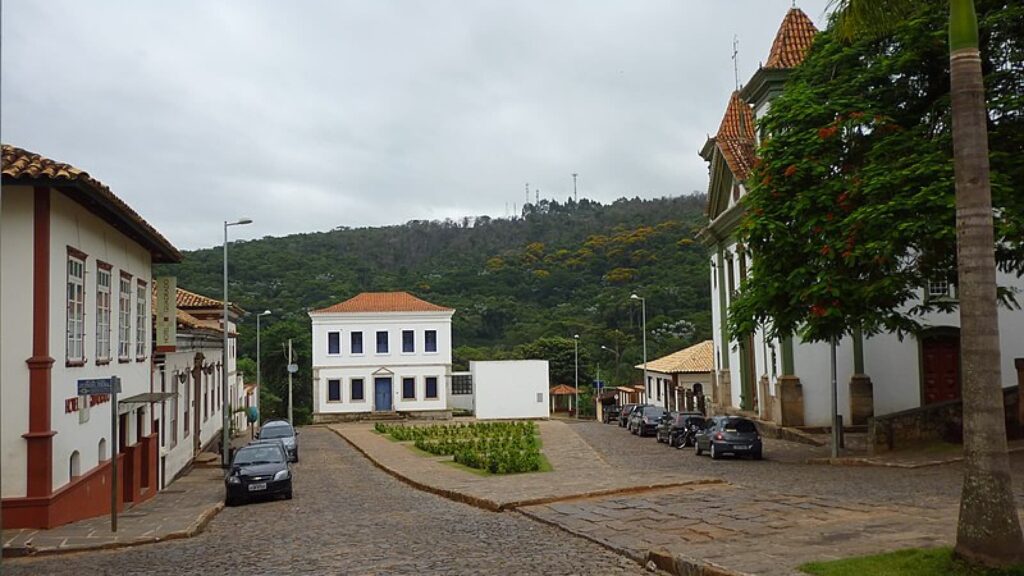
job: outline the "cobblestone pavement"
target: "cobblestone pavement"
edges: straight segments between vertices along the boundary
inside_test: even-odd
[[[4,575],[39,574],[312,574],[646,574],[639,565],[596,544],[517,514],[488,512],[415,490],[377,469],[332,432],[321,428],[308,428],[301,433],[302,460],[296,467],[295,499],[252,504],[223,510],[201,535],[194,538],[112,551],[101,551],[53,557],[4,560]]]
[[[675,450],[657,442],[632,436],[616,426],[580,422],[572,427],[612,465],[658,471],[681,468],[690,473],[723,478],[731,484],[682,487],[630,495],[589,498],[521,508],[525,514],[641,558],[653,551],[666,558],[684,557],[745,573],[775,575],[794,574],[796,565],[813,560],[825,560],[904,548],[951,544],[954,538],[962,469],[957,465],[917,469],[829,466],[801,464],[802,445],[772,440],[766,441],[766,461],[696,457],[692,449]],[[1011,457],[1018,503],[1024,506],[1024,459],[1018,453]]]

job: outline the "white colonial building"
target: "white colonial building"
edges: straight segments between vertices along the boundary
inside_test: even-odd
[[[3,528],[47,528],[110,512],[111,458],[119,459],[120,505],[146,500],[158,490],[158,435],[160,416],[151,378],[153,324],[151,312],[152,263],[181,261],[178,250],[106,186],[79,169],[6,144],[2,148],[2,194],[0,200],[0,312],[2,317],[0,361],[0,458]],[[79,380],[120,377],[119,436],[111,439],[111,404],[109,395],[77,395]]]
[[[634,368],[646,372],[646,381],[645,394],[648,403],[673,411],[697,411],[704,412],[706,408],[704,398],[710,393],[711,377],[714,367],[713,357],[714,353],[713,341],[707,340],[665,356],[648,361],[646,365],[638,364]]]
[[[362,293],[350,299],[326,308],[309,312],[312,323],[314,422],[364,418],[376,414],[400,413],[413,416],[448,418],[451,413],[447,405],[447,388],[451,373],[452,353],[451,320],[455,310],[430,303],[404,292]]]
[[[797,8],[790,9],[775,39],[768,58],[741,91],[733,92],[718,132],[705,143],[700,155],[709,163],[708,224],[700,236],[710,250],[714,370],[712,397],[721,410],[740,409],[787,426],[830,426],[831,416],[830,346],[825,343],[806,343],[792,337],[780,341],[767,339],[761,330],[737,342],[729,333],[727,325],[728,308],[749,270],[749,256],[736,239],[736,229],[744,213],[745,181],[750,177],[759,138],[755,122],[767,113],[773,98],[782,91],[788,73],[805,59],[817,31],[808,17]],[[918,318],[925,329],[901,339],[888,332],[873,337],[847,336],[840,341],[837,352],[838,405],[845,424],[865,424],[872,417],[898,418],[902,411],[954,402],[960,397],[959,338],[959,314],[936,312]],[[1002,352],[1002,384],[1011,403],[1009,389],[1018,383],[1017,365],[1024,365],[1024,311],[999,308],[999,324]],[[955,287],[942,282],[922,287],[921,298],[956,298]],[[1000,272],[997,279],[1000,285],[1024,289],[1023,279]],[[893,434],[891,429],[878,431],[878,435]]]

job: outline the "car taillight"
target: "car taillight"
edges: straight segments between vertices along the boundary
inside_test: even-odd
[[[720,432],[715,435],[715,439],[718,440],[722,440],[723,438],[723,434]]]

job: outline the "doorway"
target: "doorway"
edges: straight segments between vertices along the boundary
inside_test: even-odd
[[[959,356],[960,350],[958,332],[949,332],[945,331],[940,333],[926,334],[921,337],[922,397],[922,405],[932,404],[959,399],[961,395]]]
[[[378,377],[374,379],[375,385],[375,395],[374,410],[380,412],[388,412],[392,411],[392,379],[389,377]]]

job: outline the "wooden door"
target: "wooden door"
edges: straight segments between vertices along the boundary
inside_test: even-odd
[[[932,404],[960,398],[959,355],[959,338],[955,335],[929,337],[922,340],[923,398],[923,404]]]
[[[375,378],[375,396],[374,411],[392,411],[392,378]]]

